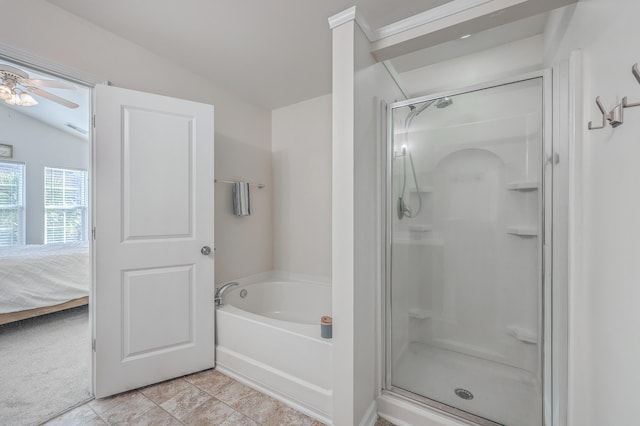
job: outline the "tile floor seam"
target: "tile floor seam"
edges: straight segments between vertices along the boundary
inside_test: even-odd
[[[261,423],[255,419],[242,412],[216,397],[214,394],[202,388],[195,384],[190,382],[187,379],[187,382],[193,385],[193,386],[209,395],[221,404],[231,409],[235,413],[240,414],[240,415],[248,418],[255,422],[259,425],[261,425],[264,423]],[[233,415],[229,416],[230,417]]]
[[[89,405],[90,403],[87,404],[92,411],[106,424],[108,424],[108,423],[102,416],[102,415],[111,410],[121,406],[123,404],[122,402],[112,407],[107,410],[103,411],[102,414],[97,411],[92,407]],[[94,398],[94,401],[98,400],[96,399],[98,398]]]
[[[109,425],[109,423],[99,414],[97,414],[98,418],[104,423],[106,424],[104,425]]]
[[[148,398],[153,404],[164,412],[166,413],[180,424],[184,426],[184,422],[183,422],[172,414],[166,410],[160,405],[153,400],[152,400],[149,398]],[[145,395],[141,393],[143,392],[138,392],[140,393],[144,396]],[[152,409],[151,407],[147,412]]]
[[[233,414],[228,417],[232,417],[234,413],[244,417],[245,417],[254,421],[261,426],[262,424],[253,418],[234,408],[228,404],[223,401],[219,399],[211,392],[203,388],[192,382],[187,379],[190,375],[180,377],[186,382],[195,388],[209,396],[218,403],[223,405],[231,410]],[[151,400],[155,405],[168,414],[182,425],[185,425],[185,423],[163,407],[150,398],[145,395],[143,391],[136,391]],[[194,407],[189,411],[194,411],[209,401],[209,400],[202,402]]]
[[[135,414],[134,418],[139,418],[144,416],[148,413],[154,408],[152,407],[151,407],[139,414],[137,412],[136,415]],[[170,414],[169,412],[168,414]]]
[[[186,381],[201,391],[209,395],[214,399],[220,403],[224,405],[234,411],[234,412],[242,414],[237,410],[218,398],[211,392],[207,391],[206,389],[202,388],[196,384],[190,382],[189,380],[185,379]],[[184,377],[189,377],[187,376],[186,376]]]
[[[260,422],[259,419],[257,419],[241,411],[236,411],[248,418],[252,420],[259,425],[264,425],[264,423]]]
[[[93,409],[92,407],[88,407],[90,408],[94,411],[100,420],[101,420],[106,424],[104,425],[109,425],[109,424],[106,420],[106,419],[102,417],[102,415],[94,410]],[[117,407],[122,404],[119,404],[112,408],[115,408]],[[109,411],[111,410],[106,410],[103,414]]]
[[[235,408],[221,400],[222,403],[226,405],[232,409],[236,412],[250,419],[259,425],[263,425],[265,423],[262,423],[259,419],[255,418],[248,414],[240,410],[240,408]],[[249,388],[257,392],[260,392],[252,388]],[[237,382],[245,386],[249,387],[240,382]]]
[[[106,414],[106,413],[122,406],[127,401],[122,401],[111,407],[106,410],[102,411],[102,413],[100,413],[93,408],[90,404],[94,401],[96,401],[99,399],[94,397],[94,399],[86,404],[91,410],[95,412],[97,416],[107,424],[109,424],[106,420],[106,419],[102,417],[102,414]],[[137,390],[133,390],[129,391],[124,392],[126,393],[128,392],[135,393],[139,393],[139,391]],[[112,396],[114,396],[121,395],[119,394],[115,395]]]
[[[249,417],[245,415],[232,407],[221,400],[210,394],[213,398],[221,404],[231,409],[235,413],[236,413],[246,416],[244,417]],[[229,417],[231,417],[230,415]]]
[[[85,406],[91,410],[95,415],[95,416],[106,424],[106,422],[100,415],[100,414],[95,411],[90,405],[90,403],[91,401],[90,401],[83,405]],[[93,401],[97,398],[93,397],[95,398],[92,400]]]
[[[209,401],[209,399],[207,399],[197,404],[187,411],[190,413],[194,412],[195,410],[203,405]],[[183,424],[184,424],[180,419],[176,417],[170,412],[166,409],[160,405],[160,408],[171,415]],[[167,402],[181,394],[185,392],[187,390],[183,390],[183,391],[177,393],[171,398],[163,403],[163,404]],[[201,392],[204,392],[205,394],[210,396],[215,399],[213,396],[194,385],[195,388]]]
[[[134,390],[134,395],[138,395],[143,398],[155,405],[155,403],[148,398],[138,390]],[[134,417],[137,417],[142,416],[150,411],[153,407],[149,407],[148,409],[140,413],[136,413]],[[106,419],[101,416],[101,418],[106,424],[110,426],[114,426],[114,423],[108,421],[108,416]],[[114,411],[114,409],[124,404],[125,403],[121,403],[103,413],[104,414]]]

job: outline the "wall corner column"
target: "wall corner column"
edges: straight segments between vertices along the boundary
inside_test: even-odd
[[[333,349],[333,399],[332,424],[338,426],[352,425],[354,421],[354,394],[355,384],[354,351],[354,234],[354,193],[355,181],[354,177],[355,119],[355,44],[354,40],[355,20],[347,18],[345,22],[337,23],[333,20],[337,16],[330,19],[332,28],[332,95],[332,281]],[[344,18],[346,12],[352,11],[355,16],[355,7],[340,15]]]

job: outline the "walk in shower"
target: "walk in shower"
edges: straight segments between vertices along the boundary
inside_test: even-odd
[[[545,337],[550,331],[549,289],[551,284],[545,273],[544,246],[550,235],[550,187],[551,171],[545,153],[551,138],[545,136],[545,77],[539,74],[504,84],[398,102],[390,106],[387,152],[385,328],[385,370],[384,387],[386,391],[481,424],[541,426],[550,408],[544,401],[550,398],[550,348]]]

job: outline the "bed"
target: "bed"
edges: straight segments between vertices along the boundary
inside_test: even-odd
[[[87,304],[90,280],[90,268],[88,242],[77,243],[38,245],[29,245],[6,248],[0,248],[0,325]]]

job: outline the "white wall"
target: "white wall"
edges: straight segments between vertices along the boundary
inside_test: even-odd
[[[637,424],[636,396],[640,380],[640,316],[638,312],[640,264],[638,258],[640,199],[637,195],[640,172],[637,161],[640,156],[640,109],[625,110],[625,124],[615,130],[610,127],[602,130],[588,131],[586,121],[600,122],[601,116],[595,106],[595,96],[599,95],[607,108],[611,108],[626,95],[633,102],[640,100],[640,86],[631,74],[631,66],[640,60],[637,45],[640,29],[636,21],[640,13],[640,3],[635,0],[590,0],[581,2],[554,18],[555,27],[548,32],[546,56],[550,64],[567,59],[572,49],[582,49],[584,56],[585,89],[584,94],[584,119],[577,123],[577,156],[572,176],[572,191],[577,198],[571,221],[578,226],[571,238],[573,258],[577,252],[579,257],[570,265],[569,350],[569,424],[575,426],[624,425]]]
[[[284,271],[330,278],[331,272],[331,95],[326,95],[272,111],[272,149],[273,171],[274,227],[274,269]]]
[[[241,178],[268,184],[268,188],[253,200],[253,215],[249,218],[236,218],[230,211],[231,196],[219,190],[216,199],[216,283],[272,269],[272,221],[270,136],[271,116],[269,111],[246,102],[224,88],[140,47],[60,9],[43,0],[24,2],[1,0],[0,6],[6,19],[0,29],[0,40],[8,46],[109,81],[116,86],[208,103],[215,105],[216,147],[216,176],[221,179]]]
[[[241,180],[267,185],[262,189],[251,186],[251,216],[237,217],[232,213],[232,184],[216,183],[215,193],[216,283],[221,283],[273,269],[273,225],[272,221],[273,211],[273,190],[271,152],[268,146],[257,147],[245,142],[216,135],[215,158],[215,172],[218,179],[231,180]]]
[[[25,170],[26,244],[44,244],[44,166],[88,170],[89,162],[89,142],[54,128],[30,117],[5,107],[0,106],[0,143],[13,145],[13,158],[9,160],[25,164]]]

